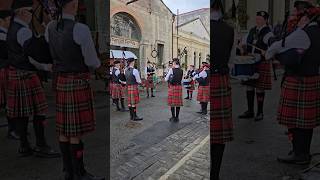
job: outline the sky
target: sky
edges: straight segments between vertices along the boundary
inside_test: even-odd
[[[205,8],[209,8],[210,4],[210,0],[163,0],[164,3],[169,7],[172,12],[176,14],[177,13],[177,9],[179,9],[179,14],[191,11],[198,9]]]

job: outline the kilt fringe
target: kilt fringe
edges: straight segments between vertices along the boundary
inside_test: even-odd
[[[183,99],[182,95],[183,97],[182,86],[180,85],[170,85],[168,88],[168,106],[175,107],[179,107],[183,106]]]
[[[214,75],[210,77],[211,81],[211,88],[210,95],[211,99],[210,104],[210,131],[211,143],[215,143],[222,144],[233,140],[233,130],[232,111],[231,88],[229,78],[227,75]]]
[[[58,75],[57,79],[56,96],[56,129],[57,133],[63,135],[67,137],[71,137],[82,136],[86,134],[95,130],[96,122],[96,116],[94,108],[94,102],[93,93],[89,81],[90,77],[89,73],[85,73],[77,75]]]
[[[298,77],[286,76],[282,85],[282,86],[277,118],[280,124],[288,127],[289,128],[294,128],[311,129],[319,126],[320,122],[320,76],[306,77]]]
[[[202,102],[209,102],[210,100],[210,86],[199,86],[198,89],[197,101]]]

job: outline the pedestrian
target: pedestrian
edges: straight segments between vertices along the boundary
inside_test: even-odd
[[[151,62],[149,61],[148,60],[147,65],[145,68],[145,72],[146,78],[145,85],[147,94],[147,98],[149,98],[149,88],[151,92],[151,97],[155,97],[154,94],[154,89],[155,87],[153,78],[155,74],[155,68],[153,67]]]
[[[210,68],[209,70],[210,65],[208,63],[204,63],[204,64],[201,69],[202,69],[201,71],[194,76],[194,80],[196,80],[199,84],[198,88],[197,101],[199,101],[201,105],[201,109],[200,112],[196,112],[202,115],[206,115],[207,113],[207,107],[210,100],[210,81],[209,77],[210,73]]]
[[[134,67],[135,63],[135,59],[134,58],[130,58],[126,61],[128,61],[128,67],[125,71],[126,82],[127,88],[127,93],[128,93],[127,97],[128,105],[130,113],[130,120],[136,121],[140,121],[144,119],[138,116],[137,115],[137,105],[139,104],[140,100],[138,85],[142,83],[139,73],[139,71]]]
[[[173,68],[169,69],[168,73],[165,78],[165,81],[167,81],[169,85],[168,88],[168,104],[171,108],[171,112],[172,116],[170,119],[170,122],[179,122],[179,115],[181,106],[183,106],[182,89],[182,85],[183,71],[180,67],[180,64],[179,59],[175,58],[172,62],[172,67]]]
[[[193,78],[195,74],[194,65],[190,65],[189,68],[189,69],[185,78],[186,79],[190,81],[189,83],[189,87],[185,88],[187,89],[187,97],[184,99],[187,99],[192,100],[193,94],[194,89],[195,91],[195,80],[194,82]]]
[[[320,63],[319,59],[320,53],[320,19],[315,17],[320,15],[320,8],[316,8],[306,1],[299,1],[295,3],[295,8],[303,8],[302,12],[297,14],[298,22],[295,26],[295,31],[285,38],[285,41],[278,41],[271,45],[271,46],[266,53],[266,58],[269,59],[276,57],[285,68],[285,72],[281,88],[280,100],[278,110],[278,123],[288,128],[289,135],[292,139],[292,150],[288,155],[278,157],[278,161],[291,164],[309,164],[311,160],[310,150],[313,133],[313,129],[319,126],[320,112],[320,76],[319,71]]]
[[[7,37],[7,32],[10,24],[11,14],[11,10],[9,9],[7,10],[0,10],[0,107],[5,109],[6,107],[7,99],[6,95],[7,93],[7,83],[9,62],[8,61],[8,46],[6,41]],[[10,139],[19,140],[19,137],[16,131],[15,119],[11,118],[7,115],[7,119],[8,127],[7,137]]]
[[[98,177],[91,174],[85,169],[84,156],[85,152],[84,143],[82,140],[84,136],[94,131],[96,126],[96,118],[94,106],[94,99],[92,89],[90,85],[90,80],[91,76],[90,71],[99,68],[101,63],[97,56],[96,51],[89,27],[87,25],[74,21],[78,11],[78,0],[60,0],[59,15],[58,20],[51,21],[48,25],[45,32],[45,36],[50,48],[51,54],[54,58],[54,71],[57,75],[56,96],[56,129],[58,136],[63,163],[63,169],[65,180],[102,180],[106,178]]]
[[[248,110],[239,116],[240,119],[248,119],[253,118],[257,121],[263,120],[263,115],[264,117],[263,111],[265,95],[265,90],[271,90],[272,88],[271,67],[271,63],[265,60],[264,53],[263,51],[266,51],[268,47],[269,39],[274,36],[268,24],[269,14],[264,11],[258,11],[256,14],[256,27],[251,28],[246,38],[246,51],[254,55],[260,59],[260,62],[256,64],[257,73],[259,74],[259,79],[251,79],[242,83],[247,86],[247,91],[246,93]],[[254,110],[254,105],[255,93],[257,97],[257,113],[255,117]]]
[[[211,109],[210,120],[210,153],[211,159],[210,180],[219,180],[220,169],[223,157],[225,146],[226,143],[233,140],[233,127],[232,112],[231,89],[228,64],[232,51],[235,47],[234,39],[234,29],[227,24],[223,19],[224,12],[221,0],[215,0],[211,5],[211,23],[210,23],[212,34],[215,38],[211,39],[211,50],[212,58],[214,61],[212,69],[211,67],[210,89],[211,87],[210,96],[210,105]]]
[[[114,60],[114,66],[112,74],[112,84],[113,82],[112,99],[113,101],[116,105],[116,110],[124,112],[125,110],[124,100],[125,96],[125,89],[124,89],[120,80],[121,72],[120,61],[116,60],[115,62]],[[119,105],[119,104],[119,100],[121,103],[121,109]]]
[[[36,54],[27,54],[30,52],[35,52],[35,49],[39,49],[41,47],[37,47],[37,43],[29,43],[36,41],[30,28],[29,27],[32,17],[32,10],[33,0],[16,0],[13,5],[14,15],[13,20],[8,30],[7,38],[8,50],[8,58],[10,62],[8,70],[7,101],[7,115],[15,121],[17,130],[20,137],[20,146],[18,151],[21,156],[31,156],[34,152],[36,156],[46,157],[50,158],[55,157],[59,157],[59,153],[54,150],[47,144],[45,136],[44,127],[46,123],[46,115],[48,108],[46,97],[37,74],[38,69],[30,62],[29,57],[34,57]],[[31,148],[28,138],[28,128],[29,118],[33,116],[33,124],[36,140],[36,144],[34,148]]]

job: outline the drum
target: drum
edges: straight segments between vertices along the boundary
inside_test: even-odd
[[[190,88],[191,86],[192,79],[190,78],[186,78],[188,79],[183,79],[182,82],[184,87],[186,88]]]
[[[231,70],[231,77],[244,81],[252,79],[257,79],[259,78],[259,74],[257,73],[256,64],[258,64],[259,63],[261,59],[260,56],[255,56],[251,55],[253,56],[236,56],[233,62],[231,63],[234,65],[232,69]]]

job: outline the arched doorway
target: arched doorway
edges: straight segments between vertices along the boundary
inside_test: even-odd
[[[110,30],[111,34],[111,49],[116,50],[124,50],[133,52],[138,58],[137,66],[140,68],[139,65],[140,65],[139,58],[140,54],[139,53],[141,37],[141,30],[133,16],[125,12],[119,12],[114,15],[111,20]]]

